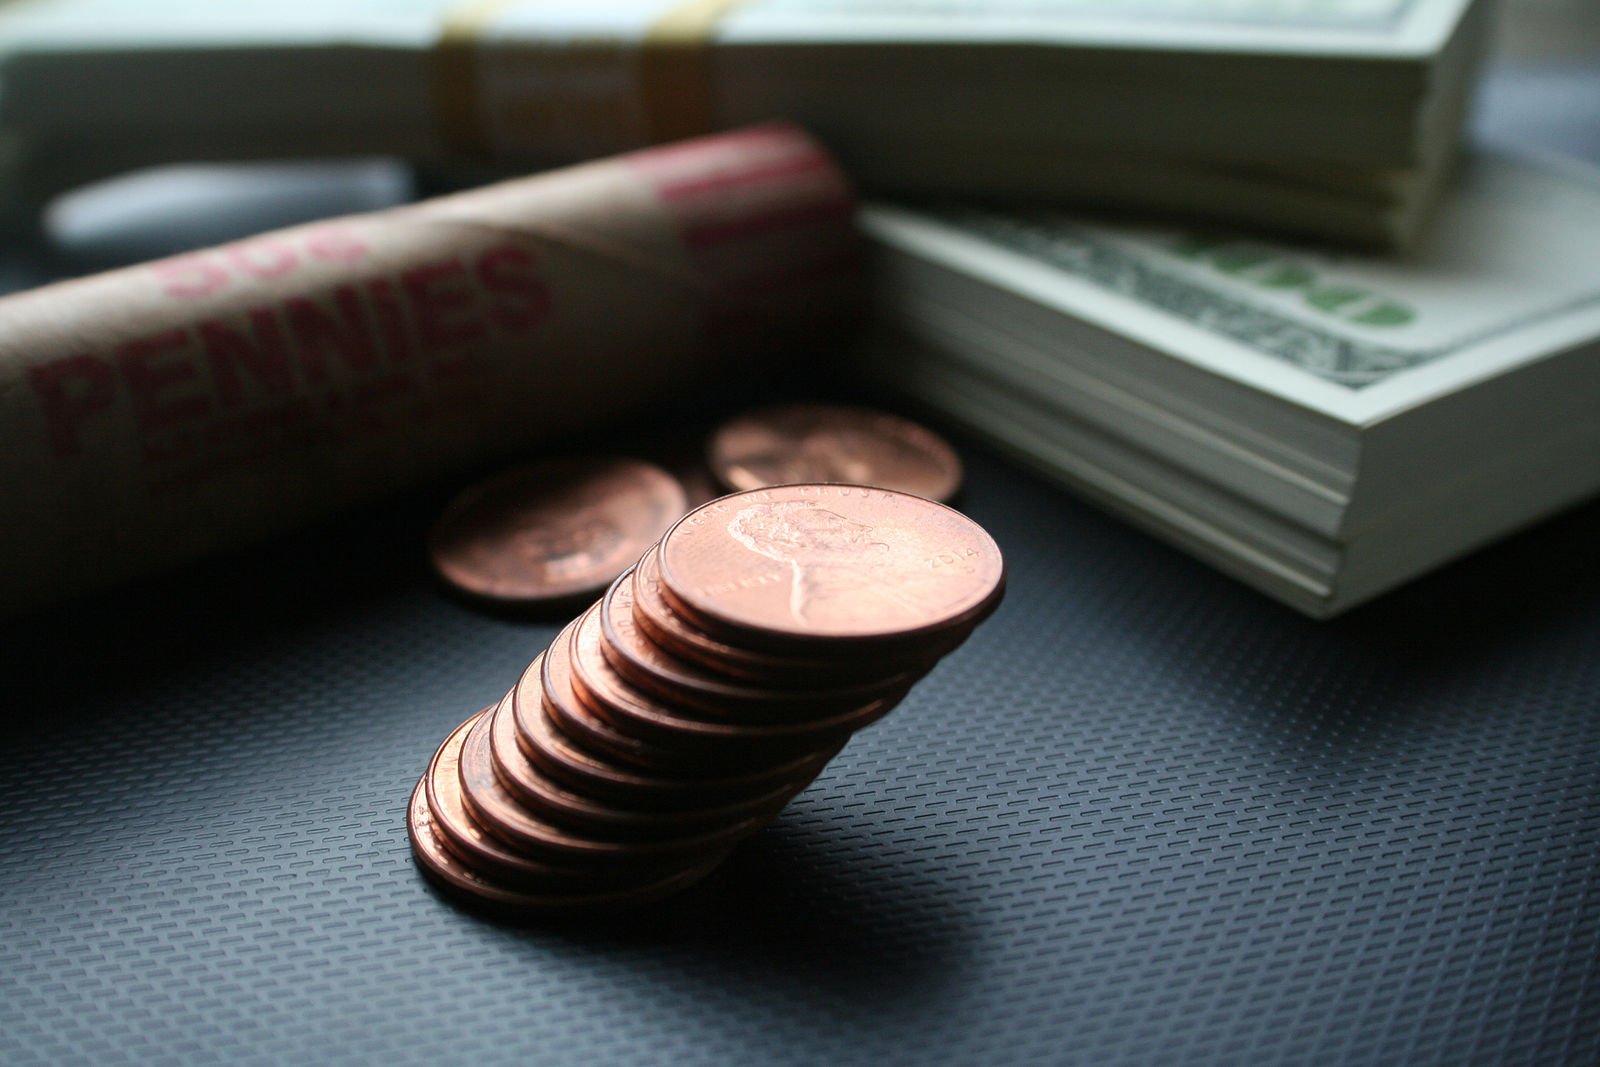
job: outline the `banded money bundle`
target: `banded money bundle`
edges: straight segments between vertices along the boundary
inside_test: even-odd
[[[25,171],[38,188],[159,161],[385,153],[432,161],[484,157],[524,166],[578,159],[773,117],[791,118],[818,132],[865,187],[882,193],[966,193],[1155,210],[1377,245],[1405,244],[1415,236],[1451,162],[1488,14],[1478,0],[594,0],[584,3],[331,0],[258,5],[136,0],[44,0],[1,14],[0,129],[18,142]]]
[[[939,658],[960,645],[1003,596],[1004,570],[999,549],[981,527],[947,507],[909,494],[864,486],[799,484],[736,493],[690,511],[535,659],[499,703],[465,722],[446,737],[412,795],[408,827],[418,863],[435,882],[477,904],[519,912],[640,902],[679,890],[706,874],[741,840],[765,825],[822,770],[853,733],[886,715]]]
[[[1402,259],[1358,258],[1172,228],[1107,224],[1051,212],[868,210],[866,226],[879,249],[878,303],[892,330],[876,347],[874,369],[887,384],[974,428],[1037,468],[1312,616],[1333,615],[1600,488],[1600,245],[1600,171],[1481,155],[1470,160],[1416,253]]]

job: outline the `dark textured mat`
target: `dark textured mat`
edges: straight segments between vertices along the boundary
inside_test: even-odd
[[[0,632],[7,709],[0,772],[8,816],[0,822],[0,1059],[7,1063],[874,1063],[1594,1063],[1600,1055],[1600,575],[1600,508],[1591,506],[1463,562],[1332,625],[1308,622],[1012,469],[976,454],[965,505],[1008,550],[1013,582],[1003,610],[886,721],[859,736],[782,818],[692,893],[623,921],[515,929],[460,912],[428,889],[410,862],[402,822],[407,793],[435,744],[459,720],[503,691],[556,625],[484,618],[433,589],[417,548],[428,502],[411,502]]]

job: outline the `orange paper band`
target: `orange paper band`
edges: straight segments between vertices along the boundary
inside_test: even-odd
[[[472,158],[483,158],[490,154],[481,116],[477,51],[483,28],[499,13],[516,4],[520,0],[472,0],[453,9],[447,14],[433,58],[434,93],[442,139],[455,151]]]
[[[709,133],[715,127],[711,74],[712,55],[711,38],[718,23],[741,0],[686,0],[670,7],[649,25],[635,59],[640,108],[644,114],[645,139],[652,144]],[[530,0],[473,0],[452,10],[444,23],[434,57],[434,93],[443,140],[455,152],[477,158],[491,156],[495,149],[484,127],[480,53],[484,31],[500,14]],[[584,49],[594,49],[601,63],[613,56],[622,63],[620,49],[575,40],[560,47],[580,60]],[[557,97],[544,102],[548,110],[559,111],[563,102]],[[514,49],[517,43],[499,41],[490,47]],[[531,41],[527,47],[546,53],[550,48]],[[619,100],[619,106],[631,106],[632,102]]]
[[[711,37],[718,22],[741,0],[686,0],[652,24],[639,57],[641,93],[651,139],[666,142],[711,131],[715,121],[712,93],[712,58]]]

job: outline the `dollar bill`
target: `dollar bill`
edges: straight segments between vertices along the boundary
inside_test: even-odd
[[[1600,288],[1600,171],[1575,164],[1478,153],[1468,160],[1421,245],[1407,256],[1360,255],[1174,226],[1107,222],[1055,211],[1022,212],[958,205],[916,210],[876,205],[864,221],[879,250],[878,299],[883,318],[906,343],[879,347],[871,362],[881,379],[1003,443],[1022,458],[1154,520],[1193,544],[1203,528],[1206,558],[1229,557],[1228,568],[1296,575],[1293,587],[1258,581],[1316,614],[1339,609],[1599,487]]]
[[[1127,43],[1164,43],[1184,49],[1203,47],[1224,36],[1237,46],[1254,44],[1268,50],[1317,52],[1432,48],[1471,0],[746,0],[729,24],[728,34],[807,39],[839,37],[903,39],[997,37]]]
[[[896,376],[895,385],[904,394],[968,426],[1022,463],[1230,575],[1310,616],[1326,619],[1365,602],[1457,556],[1596,491],[1593,456],[1600,450],[1600,423],[1576,424],[1534,449],[1472,464],[1469,472],[1351,536],[1332,537],[1285,518],[1280,508],[1235,492],[1180,463],[1066,414],[1044,399],[934,355],[918,363],[917,374]],[[876,339],[886,351],[904,354],[908,339],[887,335]]]
[[[937,262],[1003,289],[1048,292],[1053,305],[1107,322],[1137,309],[1156,327],[1142,338],[1176,360],[1197,362],[1269,393],[1305,385],[1297,394],[1341,419],[1369,420],[1436,393],[1449,392],[1467,380],[1510,368],[1592,335],[1600,310],[1600,255],[1592,236],[1600,230],[1600,182],[1591,168],[1478,154],[1464,166],[1419,249],[1404,257],[1367,256],[1180,227],[1107,223],[1058,211],[1006,211],[951,205],[916,213],[888,206],[872,209],[865,224],[882,245]],[[1426,367],[1426,386],[1399,387]]]

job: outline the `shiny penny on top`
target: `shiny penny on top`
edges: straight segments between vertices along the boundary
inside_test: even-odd
[[[954,450],[933,432],[898,416],[857,407],[817,404],[784,404],[757,409],[728,421],[713,434],[708,445],[708,459],[717,478],[733,491],[793,483],[841,482],[885,487],[944,502],[952,498],[961,484],[962,466]]]
[[[687,507],[684,491],[675,478],[651,463],[621,458],[575,458],[540,461],[512,469],[469,488],[452,501],[431,530],[428,542],[434,568],[447,582],[467,593],[499,601],[527,603],[562,599],[600,590],[638,558]]]
[[[918,640],[981,619],[1000,600],[1005,574],[1000,549],[982,527],[948,507],[911,494],[873,487],[817,484],[780,486],[730,495],[697,508],[678,521],[661,540],[658,559],[663,591],[699,624],[742,640],[807,645],[844,641],[892,642]]]

